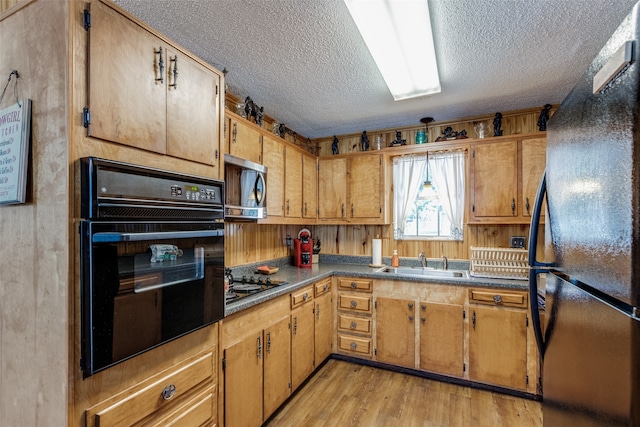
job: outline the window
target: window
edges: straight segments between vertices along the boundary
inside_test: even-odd
[[[424,156],[404,156],[394,158],[394,235],[397,240],[432,239],[463,240],[462,227],[464,209],[465,155],[463,151],[437,153]]]

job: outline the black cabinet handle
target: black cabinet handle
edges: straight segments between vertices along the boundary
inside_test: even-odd
[[[174,58],[170,58],[170,62],[173,62],[174,64],[172,74],[173,72],[173,84],[171,84],[168,86],[175,88],[177,88],[177,79],[178,75],[177,60],[177,56],[176,54]]]
[[[159,47],[158,51],[154,50],[154,54],[158,54],[159,56],[158,64],[159,74],[159,78],[154,79],[162,84],[164,81],[164,69],[163,52],[162,47]]]

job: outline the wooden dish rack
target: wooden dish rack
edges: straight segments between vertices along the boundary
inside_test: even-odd
[[[470,247],[471,254],[470,261],[470,276],[492,278],[517,279],[527,279],[529,274],[528,257],[528,251],[525,249],[482,247]]]

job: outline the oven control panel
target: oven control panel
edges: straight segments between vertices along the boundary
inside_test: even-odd
[[[151,200],[192,202],[222,205],[222,190],[223,182],[201,183],[189,180],[181,181],[169,178],[128,174],[123,174],[119,171],[107,170],[99,170],[97,176],[98,197],[110,197]]]

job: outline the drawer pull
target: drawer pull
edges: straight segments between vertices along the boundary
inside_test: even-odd
[[[177,390],[175,385],[173,384],[168,384],[162,391],[162,398],[165,400],[169,400],[175,395],[176,391]]]
[[[356,329],[357,325],[357,323],[353,321],[352,321],[350,325],[351,329]]]
[[[413,309],[413,303],[409,303],[408,306],[409,309]]]
[[[422,310],[426,310],[426,304],[422,304],[421,307]]]
[[[500,304],[502,303],[502,299],[501,295],[494,295],[493,300],[496,304]]]
[[[324,284],[323,291],[327,291],[329,287],[328,284]]]
[[[352,308],[356,308],[357,306],[357,302],[354,300],[352,300],[350,304],[350,305]]]
[[[358,345],[354,342],[351,342],[350,347],[352,350],[356,350],[357,346]]]
[[[357,287],[357,283],[355,282],[351,282],[351,288],[356,289]]]
[[[305,292],[303,295],[303,300],[306,301],[307,301],[309,297],[308,293]]]

